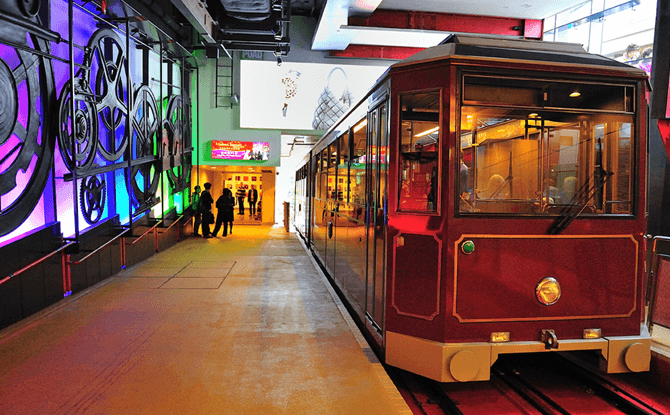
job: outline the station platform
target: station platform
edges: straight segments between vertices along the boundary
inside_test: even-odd
[[[29,318],[0,331],[0,414],[412,414],[320,271],[314,265],[295,234],[288,234],[281,228],[262,226],[236,226],[231,236],[207,239],[192,237],[128,269]]]

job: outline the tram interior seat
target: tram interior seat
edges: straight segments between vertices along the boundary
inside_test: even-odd
[[[563,195],[562,199],[565,203],[569,203],[572,199],[574,195],[576,184],[577,179],[573,176],[569,176],[564,179],[563,186]]]
[[[482,190],[478,191],[477,195],[479,199],[506,199],[510,197],[509,190],[509,186],[505,179],[499,174],[493,174],[489,179],[487,188]]]

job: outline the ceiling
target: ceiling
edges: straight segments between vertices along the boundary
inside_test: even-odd
[[[344,50],[351,45],[365,45],[411,47],[425,48],[436,45],[448,35],[456,31],[443,30],[448,27],[471,33],[477,31],[477,16],[486,16],[518,19],[508,26],[523,26],[524,19],[540,20],[583,2],[583,0],[445,0],[424,0],[418,1],[390,0],[327,0],[323,6],[312,45],[312,50]],[[386,18],[369,20],[357,25],[350,25],[352,18],[369,17],[376,11],[378,15],[381,10],[465,15],[459,19],[474,22],[466,29],[458,28],[463,26],[443,22],[441,30],[430,28],[389,27],[383,20],[390,21],[396,20],[393,15]],[[424,16],[408,15],[407,19],[421,20]],[[433,20],[439,21],[440,17],[431,16]]]
[[[139,4],[149,2],[171,2],[184,18],[174,20],[191,24],[200,35],[202,42],[211,47],[216,46],[228,53],[232,50],[251,50],[273,52],[280,57],[290,52],[290,15],[296,15],[313,17],[319,21],[313,37],[312,50],[342,51],[353,45],[366,45],[384,47],[410,47],[423,48],[437,44],[450,33],[461,32],[478,33],[482,16],[489,16],[493,19],[508,19],[510,27],[522,29],[498,34],[529,36],[523,32],[524,22],[533,22],[538,28],[534,33],[541,33],[541,20],[584,1],[581,0],[440,0],[266,0],[135,0]],[[413,24],[405,26],[394,24],[402,14]],[[461,24],[438,23],[446,16],[452,23],[457,20]],[[463,30],[464,21],[468,26]]]
[[[401,0],[383,0],[378,8],[396,10],[419,10],[427,12],[436,12],[491,16],[510,17],[529,19],[542,19],[567,9],[577,4],[585,2],[582,0],[479,0],[475,1],[469,0],[424,0],[413,2]]]

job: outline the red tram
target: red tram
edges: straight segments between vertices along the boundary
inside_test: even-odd
[[[609,373],[649,370],[650,340],[644,318],[644,289],[646,170],[646,107],[647,77],[642,70],[587,52],[580,45],[454,35],[445,42],[391,66],[364,98],[327,131],[296,173],[296,229],[365,326],[386,363],[443,382],[489,380],[490,368],[499,354],[591,350],[601,353],[601,368]]]

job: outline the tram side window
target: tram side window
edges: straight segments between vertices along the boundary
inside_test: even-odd
[[[398,211],[421,212],[433,213],[438,211],[439,193],[439,173],[440,133],[439,129],[440,113],[440,91],[435,91],[401,94],[401,103],[400,155],[399,159],[400,175],[399,202]]]
[[[350,202],[360,206],[365,206],[366,188],[366,147],[367,125],[367,119],[363,119],[356,124],[353,129],[352,146],[352,153],[350,157],[350,173],[349,177],[350,197]]]

